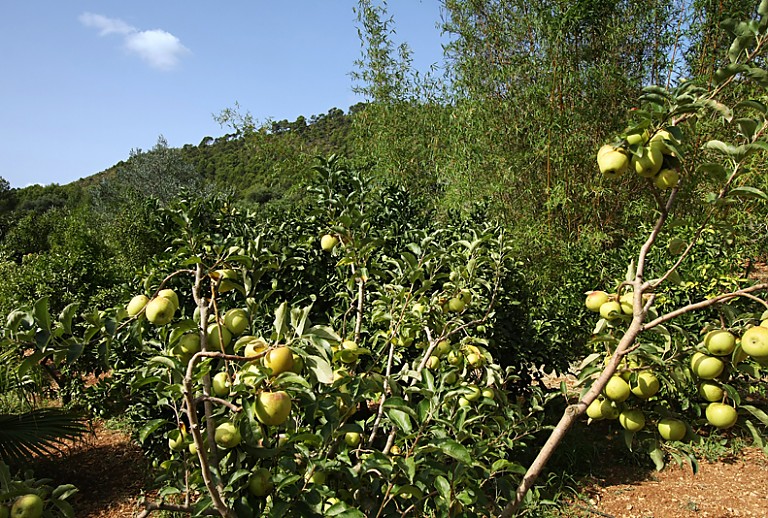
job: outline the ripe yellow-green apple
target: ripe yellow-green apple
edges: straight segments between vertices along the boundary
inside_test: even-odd
[[[237,336],[242,334],[248,326],[249,324],[248,316],[245,310],[238,308],[234,308],[227,311],[224,316],[224,325],[233,335]]]
[[[344,440],[347,445],[354,448],[360,445],[361,439],[361,434],[358,432],[347,432],[344,437]]]
[[[237,286],[238,274],[236,270],[232,269],[220,269],[210,273],[211,278],[219,281],[218,290],[221,293],[233,290]]]
[[[768,327],[762,327],[762,325],[750,328],[742,335],[741,342],[741,346],[743,351],[750,356],[757,359],[760,359],[768,357]]]
[[[221,326],[214,322],[207,327],[207,335],[208,347],[211,349],[221,350],[226,348],[231,343],[232,335],[225,325],[221,325]]]
[[[10,515],[13,518],[41,518],[43,514],[44,504],[42,498],[35,494],[30,493],[19,497],[14,502],[11,508]]]
[[[449,299],[447,307],[449,312],[458,313],[462,312],[465,308],[466,305],[464,301],[461,297],[454,297]]]
[[[666,141],[673,143],[674,145],[678,145],[679,143],[675,137],[668,131],[663,129],[656,132],[651,139],[651,143],[655,144],[664,154],[673,154],[673,150],[669,146]]]
[[[619,411],[612,403],[609,399],[597,398],[587,407],[587,416],[594,420],[611,419],[615,419],[619,416]]]
[[[483,398],[491,399],[495,399],[495,394],[494,390],[490,387],[488,387],[484,389],[483,388],[481,393]]]
[[[630,382],[631,392],[642,399],[647,399],[655,395],[660,390],[660,382],[654,373],[649,370],[642,370],[637,375],[635,380]]]
[[[620,303],[615,300],[611,300],[601,305],[599,311],[601,317],[607,320],[613,320],[617,318],[622,315],[622,308]]]
[[[219,397],[225,397],[229,396],[231,388],[231,380],[229,375],[227,371],[222,371],[215,374],[212,379],[212,386],[214,394]]]
[[[322,485],[326,483],[327,477],[327,473],[324,471],[316,467],[311,473],[307,480],[313,484]]]
[[[250,387],[255,387],[262,374],[262,373],[258,365],[254,362],[249,362],[242,367],[236,376],[235,382],[241,382]]]
[[[620,297],[619,302],[621,306],[622,312],[625,314],[633,314],[634,298],[634,293],[630,291],[626,292]]]
[[[285,372],[291,371],[294,365],[292,352],[287,346],[281,346],[268,350],[263,359],[264,366],[271,369],[273,377]]]
[[[708,422],[714,426],[721,429],[726,429],[734,426],[738,418],[738,413],[732,406],[719,402],[711,402],[706,409],[706,417]]]
[[[265,468],[259,468],[253,471],[249,479],[248,487],[251,494],[257,497],[263,497],[271,493],[274,487],[271,472]]]
[[[458,400],[458,403],[459,407],[467,407],[471,406],[471,403],[469,399],[468,399],[464,396],[460,396]]]
[[[268,343],[264,339],[260,338],[250,337],[252,338],[245,343],[245,347],[242,354],[249,358],[258,356],[266,351],[269,347]]]
[[[241,435],[238,428],[231,422],[224,422],[216,427],[214,438],[216,443],[223,448],[235,448],[241,441]]]
[[[761,327],[768,328],[768,319],[763,319],[759,325]]]
[[[644,414],[640,409],[626,409],[619,414],[619,422],[623,428],[629,431],[634,432],[641,431],[644,427],[646,422]]]
[[[480,367],[484,364],[485,360],[483,355],[475,352],[471,352],[466,355],[466,360],[469,365],[476,368]]]
[[[257,396],[254,407],[254,411],[257,418],[260,422],[268,426],[280,426],[287,420],[291,410],[292,405],[290,396],[284,391],[277,391],[273,392],[267,391],[262,391]]]
[[[178,349],[182,354],[189,355],[193,355],[201,350],[200,335],[196,332],[190,332],[184,334],[179,340],[178,345]]]
[[[427,360],[425,366],[427,369],[434,370],[438,368],[440,364],[440,359],[436,356],[430,356]]]
[[[711,402],[722,401],[724,395],[724,391],[722,387],[716,383],[711,381],[703,381],[699,386],[698,391],[701,396],[707,401]]]
[[[609,300],[609,296],[606,292],[597,290],[588,292],[586,296],[585,304],[588,310],[595,312],[599,312],[601,306]]]
[[[152,323],[159,326],[165,325],[171,322],[174,316],[176,309],[172,301],[163,297],[156,297],[148,302],[145,308],[145,314],[148,320]]]
[[[611,145],[604,145],[598,150],[597,159],[598,167],[601,173],[605,176],[612,179],[620,176],[626,172],[629,167],[630,162],[625,150]]]
[[[145,295],[141,294],[141,295],[134,296],[128,304],[126,309],[129,316],[133,317],[140,313],[145,307],[149,301],[149,298]]]
[[[683,439],[687,432],[687,426],[683,421],[673,418],[662,418],[657,425],[658,431],[662,438],[669,440],[678,441]]]
[[[174,311],[178,310],[179,306],[179,300],[177,295],[175,291],[171,289],[163,289],[158,292],[157,296],[165,298],[169,300],[173,303],[174,307]]]
[[[630,386],[621,376],[615,375],[610,378],[605,387],[604,391],[606,396],[611,400],[619,403],[625,401],[630,395]]]
[[[451,351],[451,343],[447,340],[442,340],[438,342],[433,351],[433,354],[439,357],[441,357],[447,354]]]
[[[301,374],[304,368],[305,362],[303,357],[293,352],[293,366],[291,372],[297,374]]]
[[[170,449],[174,451],[180,451],[184,449],[186,444],[187,435],[185,429],[178,429],[170,432],[168,438],[168,444]]]
[[[326,234],[321,237],[321,247],[323,251],[329,252],[333,250],[339,243],[339,239],[335,236],[328,234]]]
[[[453,350],[448,353],[447,359],[448,363],[455,366],[459,366],[463,363],[464,357],[460,351]]]
[[[674,169],[667,168],[660,171],[654,178],[654,183],[656,187],[662,190],[666,190],[671,189],[677,186],[679,182],[679,173]]]
[[[723,356],[731,354],[735,348],[736,344],[736,338],[733,334],[726,330],[714,330],[709,332],[708,332],[704,339],[704,344],[710,354],[717,356]]]
[[[189,453],[194,456],[197,456],[198,450],[196,443],[193,441],[189,443],[188,448]]]
[[[645,144],[649,137],[649,133],[647,129],[642,133],[636,133],[627,135],[626,140],[629,145]]]
[[[700,352],[696,352],[691,359],[691,366],[694,373],[701,379],[710,380],[719,376],[723,371],[725,366],[722,360],[704,354]]]
[[[444,383],[448,385],[452,385],[457,382],[458,378],[458,374],[454,371],[450,371],[452,372],[447,373],[444,378]]]
[[[462,289],[460,295],[460,297],[465,304],[465,305],[469,305],[471,303],[472,297],[470,290],[466,289]]]
[[[468,401],[473,402],[478,400],[482,395],[482,390],[477,385],[471,384],[466,387],[470,391],[464,394],[464,396]]]
[[[651,144],[642,148],[642,156],[632,155],[631,162],[631,167],[639,176],[649,178],[654,177],[661,169],[663,161],[663,155],[660,146]]]

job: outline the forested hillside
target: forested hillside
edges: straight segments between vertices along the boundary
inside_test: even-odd
[[[569,428],[584,411],[595,422],[620,417],[626,443],[661,467],[670,458],[694,461],[693,438],[709,422],[714,438],[738,407],[742,435],[765,447],[764,383],[768,343],[750,348],[747,332],[768,325],[764,287],[749,275],[768,256],[767,94],[768,1],[630,0],[443,0],[442,28],[449,37],[442,66],[424,74],[414,70],[408,42],[399,42],[385,2],[360,0],[355,10],[363,48],[353,82],[367,102],[289,121],[255,121],[244,107],[225,108],[217,118],[225,133],[172,149],[161,136],[152,150],[132,150],[124,162],[71,184],[0,190],[0,315],[8,315],[0,357],[17,359],[31,387],[53,374],[62,399],[79,401],[90,414],[127,413],[150,455],[165,460],[159,482],[169,496],[193,486],[208,496],[182,509],[215,511],[222,516],[338,511],[340,516],[407,515],[417,509],[421,516],[508,516],[523,504],[535,509],[557,487],[556,476],[531,493],[526,468],[542,470],[551,453],[544,431]],[[539,383],[544,373],[565,374],[578,365],[581,394],[551,391]],[[704,381],[717,386],[727,419],[711,418],[699,392]],[[284,418],[265,417],[253,393],[275,397]],[[733,336],[733,345],[712,352],[705,337],[716,329]],[[700,371],[696,355],[710,351],[718,373]],[[644,425],[676,419],[675,432]],[[174,303],[150,310],[165,289]],[[91,387],[82,381],[92,373],[110,375]],[[34,363],[23,358],[32,342],[40,347]],[[285,355],[285,365],[269,359],[275,349]],[[576,398],[557,425],[566,398]],[[638,384],[652,374],[654,391]],[[183,335],[199,344],[185,351]],[[218,440],[223,419],[228,439]],[[567,470],[575,459],[559,458]],[[284,499],[258,499],[274,492]]]

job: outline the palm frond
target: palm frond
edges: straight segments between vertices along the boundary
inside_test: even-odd
[[[0,459],[8,463],[16,463],[28,460],[37,455],[42,456],[49,455],[60,448],[66,441],[76,439],[88,431],[86,420],[81,414],[71,411],[58,409],[44,408],[18,414],[0,414]]]

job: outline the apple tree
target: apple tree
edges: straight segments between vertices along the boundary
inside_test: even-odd
[[[480,516],[499,513],[514,494],[515,481],[523,470],[518,460],[542,426],[540,410],[548,398],[537,386],[523,394],[510,394],[507,389],[523,372],[501,367],[491,352],[497,304],[515,297],[506,279],[516,268],[501,228],[489,223],[429,223],[396,186],[373,186],[361,172],[347,169],[337,156],[318,164],[312,208],[282,215],[279,221],[262,219],[234,207],[225,199],[185,200],[169,208],[168,216],[177,225],[173,246],[147,269],[140,292],[127,305],[104,312],[119,324],[108,331],[113,361],[112,384],[129,384],[127,413],[140,426],[139,437],[156,458],[160,500],[146,503],[145,516],[156,510],[235,516],[379,516],[400,514]]]
[[[513,516],[569,428],[585,412],[590,420],[618,419],[629,448],[645,448],[660,469],[667,454],[689,456],[682,441],[694,441],[698,436],[742,426],[750,432],[756,444],[765,446],[768,416],[761,402],[762,389],[753,381],[764,379],[768,348],[768,302],[765,297],[768,283],[725,278],[705,289],[702,299],[674,305],[676,288],[687,285],[679,271],[692,259],[695,247],[702,247],[733,215],[750,218],[751,204],[768,200],[760,182],[766,150],[768,72],[762,66],[768,41],[768,1],[760,2],[755,20],[728,23],[734,37],[725,65],[711,79],[682,80],[675,87],[646,86],[626,131],[597,151],[598,170],[611,182],[630,175],[632,182],[643,182],[656,202],[655,220],[625,276],[613,286],[589,292],[585,305],[600,315],[593,333],[594,353],[582,361],[579,377],[584,387],[578,401],[568,407],[518,487],[516,500],[505,508],[503,516]],[[704,205],[704,216],[697,223],[680,224],[684,211],[675,218],[674,210],[698,197]],[[712,119],[723,125],[714,137]],[[694,228],[692,235],[682,234],[681,229]]]

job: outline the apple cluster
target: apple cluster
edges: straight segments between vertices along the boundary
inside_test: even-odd
[[[629,134],[619,145],[607,144],[602,146],[597,152],[597,161],[600,172],[608,178],[618,178],[629,170],[634,171],[640,177],[651,179],[657,188],[664,190],[678,186],[680,161],[676,154],[675,147],[681,143],[666,129],[660,129],[652,133],[647,130],[642,133]]]
[[[45,502],[41,497],[33,493],[28,493],[17,497],[9,507],[0,502],[0,518],[41,518],[44,512]]]

